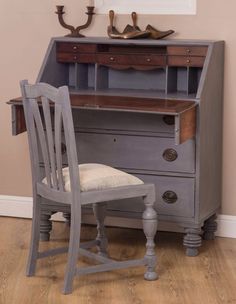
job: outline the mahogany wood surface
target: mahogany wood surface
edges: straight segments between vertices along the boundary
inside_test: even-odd
[[[193,107],[197,102],[187,100],[155,99],[130,97],[112,96],[92,95],[88,95],[70,94],[72,108],[91,108],[110,109],[131,110],[145,112],[149,112],[161,114],[169,113],[175,115],[187,110]],[[22,100],[20,97],[10,100],[9,104],[16,105],[22,105]]]
[[[183,55],[200,56],[206,56],[207,51],[208,47],[204,46],[169,46],[168,45],[167,50],[168,55]]]
[[[180,117],[180,143],[182,143],[186,141],[186,140],[195,136],[196,130],[196,108],[192,108],[187,111],[183,112]]]

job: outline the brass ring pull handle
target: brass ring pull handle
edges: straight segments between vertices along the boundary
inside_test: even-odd
[[[166,161],[171,162],[175,161],[177,159],[178,155],[177,151],[175,149],[169,148],[170,149],[166,149],[163,153],[163,157]]]
[[[163,121],[168,125],[174,125],[175,123],[175,117],[170,115],[167,115],[163,116]]]
[[[165,192],[162,196],[163,199],[165,203],[170,204],[174,204],[178,199],[178,198],[177,194],[173,191],[168,190],[168,191]]]

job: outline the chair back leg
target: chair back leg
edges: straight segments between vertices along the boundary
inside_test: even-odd
[[[41,208],[40,203],[41,199],[39,195],[34,195],[33,198],[33,216],[32,221],[31,236],[30,247],[27,265],[26,270],[26,275],[29,276],[33,276],[35,273],[37,259],[40,235],[40,222]]]
[[[73,281],[74,277],[76,274],[77,265],[80,242],[81,222],[81,210],[80,206],[77,206],[73,212],[71,212],[71,220],[70,233],[70,237],[68,255],[67,264],[65,274],[63,290],[62,289],[63,294],[70,294],[72,291],[73,285]]]

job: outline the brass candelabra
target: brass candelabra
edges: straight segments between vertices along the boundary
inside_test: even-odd
[[[58,19],[61,26],[71,31],[71,33],[65,36],[70,37],[80,37],[78,38],[85,37],[85,36],[81,34],[80,33],[81,30],[84,29],[88,28],[92,21],[93,15],[95,14],[94,11],[94,6],[87,6],[87,10],[86,14],[88,15],[87,22],[81,26],[75,27],[66,23],[64,20],[63,15],[65,13],[64,10],[64,6],[62,5],[58,5],[57,7],[56,5],[57,11],[55,12],[58,16]]]

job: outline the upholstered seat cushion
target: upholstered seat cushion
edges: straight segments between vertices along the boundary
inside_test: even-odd
[[[132,175],[117,169],[102,164],[90,163],[85,164],[78,165],[79,169],[80,183],[80,188],[82,192],[87,191],[98,190],[102,190],[110,188],[117,187],[143,184],[143,181],[136,177]],[[65,185],[65,191],[69,192],[71,189],[70,185],[69,168],[63,168],[63,177]],[[46,178],[44,178],[42,182],[46,185]]]

